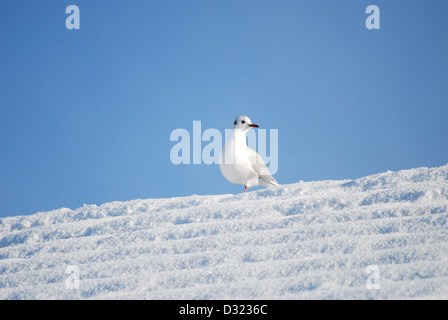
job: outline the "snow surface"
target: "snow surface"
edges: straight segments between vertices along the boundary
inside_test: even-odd
[[[75,210],[63,209],[23,216],[0,219],[0,299],[313,299],[448,299],[448,232],[447,217],[448,195],[448,165],[436,168],[424,168],[382,173],[354,180],[304,182],[235,195],[192,196],[167,199],[151,199],[107,203],[100,206],[86,205]],[[74,288],[70,272],[74,266],[79,272],[79,289]],[[373,277],[379,280],[379,289],[368,289]]]

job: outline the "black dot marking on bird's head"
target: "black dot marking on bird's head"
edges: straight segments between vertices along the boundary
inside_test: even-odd
[[[237,123],[236,119],[234,122],[234,125],[238,124]]]

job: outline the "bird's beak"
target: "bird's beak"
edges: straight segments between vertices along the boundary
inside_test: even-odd
[[[250,127],[258,128],[259,126],[255,124],[249,124],[249,128]]]

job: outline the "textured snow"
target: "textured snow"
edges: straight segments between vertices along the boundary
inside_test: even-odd
[[[167,199],[150,199],[107,203],[100,206],[86,205],[73,211],[67,208],[26,216],[0,218],[0,299],[333,299],[448,299],[448,293],[448,165],[436,168],[424,168],[382,173],[354,180],[303,182],[235,195],[190,196]],[[70,288],[67,284],[69,265],[79,269],[79,288]],[[379,289],[369,289],[365,281],[373,275],[369,270],[376,267]]]

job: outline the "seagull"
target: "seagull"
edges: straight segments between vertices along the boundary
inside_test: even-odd
[[[278,186],[277,182],[272,176],[267,168],[265,163],[259,154],[255,151],[247,146],[246,141],[246,133],[252,128],[258,128],[259,126],[255,124],[246,116],[239,116],[235,118],[232,129],[233,133],[231,137],[226,142],[223,150],[221,154],[220,169],[224,177],[229,181],[236,184],[240,184],[245,186],[245,193],[248,188],[256,186],[271,187]]]

